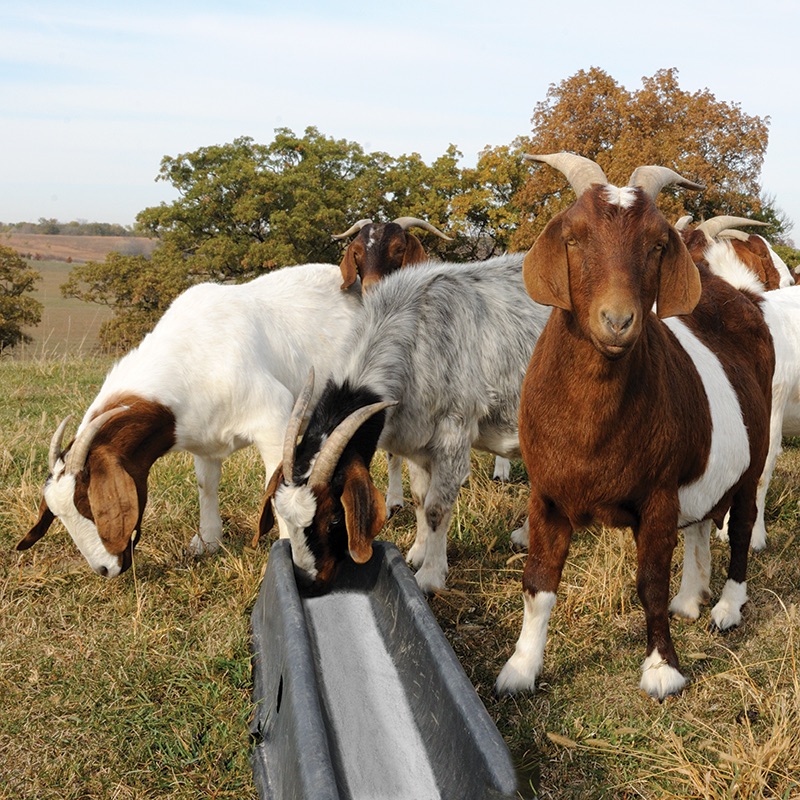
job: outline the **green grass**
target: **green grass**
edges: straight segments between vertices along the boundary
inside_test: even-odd
[[[268,542],[254,552],[246,546],[258,516],[263,483],[262,466],[254,451],[241,452],[225,464],[221,501],[227,536],[223,553],[195,561],[182,552],[195,530],[198,512],[191,458],[173,453],[156,463],[149,482],[150,494],[134,569],[109,582],[93,574],[58,522],[33,549],[19,556],[13,548],[36,518],[51,434],[64,414],[82,415],[111,362],[107,358],[0,360],[0,798],[34,800],[256,798],[250,770],[247,724],[251,709],[249,616],[266,566]],[[644,656],[644,618],[636,595],[634,549],[629,532],[597,528],[576,533],[552,618],[541,685],[536,693],[497,699],[492,694],[493,681],[514,646],[521,624],[520,578],[525,557],[510,549],[509,532],[524,515],[527,493],[522,471],[515,465],[515,482],[503,486],[490,481],[491,458],[476,455],[472,477],[459,497],[449,543],[449,590],[430,601],[437,619],[510,748],[530,798],[800,798],[800,682],[798,678],[800,581],[799,500],[800,448],[788,442],[768,497],[768,550],[752,556],[743,626],[725,635],[709,632],[707,609],[696,624],[675,619],[671,628],[690,685],[681,695],[659,704],[638,692],[639,666]],[[382,535],[406,551],[413,539],[413,513],[408,506],[389,521]],[[714,540],[712,592],[723,585],[727,546]],[[381,486],[385,482],[384,460],[377,456],[373,469]],[[680,547],[675,559],[673,590],[679,581]]]

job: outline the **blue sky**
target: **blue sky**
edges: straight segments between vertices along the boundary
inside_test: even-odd
[[[762,187],[796,223],[795,240],[800,242],[800,160],[795,151],[800,115],[796,87],[800,64],[800,4],[793,0],[766,0],[756,5],[735,0],[724,6],[677,1],[659,4],[615,0],[542,4],[531,0],[408,0],[402,4],[309,0],[283,2],[138,0],[134,2],[0,1],[0,221],[11,222],[49,217],[132,224],[138,211],[176,198],[173,187],[156,180],[161,158],[246,136],[267,144],[279,126],[301,133],[311,124],[327,136],[347,139],[394,156],[415,151],[431,162],[454,143],[464,155],[464,164],[474,163],[482,147],[502,145],[530,132],[531,113],[550,85],[595,65],[631,91],[661,68],[677,67],[681,88],[690,91],[708,88],[718,100],[738,103],[746,114],[771,117],[770,142],[762,174]]]

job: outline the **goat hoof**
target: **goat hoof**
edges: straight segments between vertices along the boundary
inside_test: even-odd
[[[188,554],[197,557],[206,554],[212,554],[218,552],[220,548],[220,542],[216,540],[208,541],[203,540],[198,533],[192,539],[187,547]]]

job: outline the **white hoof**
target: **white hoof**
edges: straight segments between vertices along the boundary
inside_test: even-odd
[[[534,691],[538,670],[531,664],[530,659],[526,659],[516,652],[506,663],[499,674],[495,684],[495,693],[500,696],[528,690]]]
[[[497,480],[503,482],[508,482],[510,478],[511,464],[510,460],[502,457],[496,457],[495,462],[493,476],[493,480]]]
[[[756,523],[752,530],[751,537],[750,546],[753,551],[762,551],[766,546],[766,531],[763,523]]]
[[[402,499],[398,501],[391,501],[387,498],[386,504],[387,510],[387,519],[391,518],[397,512],[404,507],[404,502]]]
[[[204,541],[199,534],[196,534],[190,542],[187,548],[187,552],[191,555],[196,556],[200,556],[207,553],[212,554],[218,552],[220,548],[220,544],[219,540]]]
[[[747,599],[747,582],[739,583],[729,579],[724,586],[721,598],[711,611],[712,622],[719,630],[723,631],[740,625],[742,620],[741,609]]]
[[[445,589],[446,575],[448,571],[435,568],[431,568],[423,565],[415,575],[416,580],[423,593],[428,594],[433,594],[437,591]]]
[[[669,606],[670,613],[689,619],[694,620],[698,619],[700,612],[700,599],[696,596],[682,596],[679,592],[673,599]]]
[[[665,661],[656,649],[644,661],[642,667],[642,676],[639,687],[650,696],[660,701],[666,697],[680,692],[688,682],[680,672]]]
[[[511,536],[512,544],[522,548],[527,549],[529,544],[529,524],[527,516],[522,526],[512,531]]]

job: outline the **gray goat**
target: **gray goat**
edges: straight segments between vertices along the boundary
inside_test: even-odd
[[[368,466],[377,447],[407,458],[417,521],[417,536],[407,560],[418,568],[417,583],[428,593],[444,587],[447,570],[446,536],[456,496],[470,469],[470,449],[474,447],[506,457],[519,456],[517,417],[521,384],[537,338],[551,311],[530,300],[522,281],[522,253],[466,264],[428,262],[389,275],[364,294],[364,313],[353,330],[347,356],[332,375],[310,417],[304,437],[295,449],[296,431],[288,433],[283,463],[269,484],[260,524],[262,536],[272,525],[271,497],[288,527],[295,564],[309,589],[323,591],[347,553],[359,563],[370,558],[372,541],[385,521],[385,503],[370,479]],[[295,416],[299,421],[306,413],[299,403]]]

